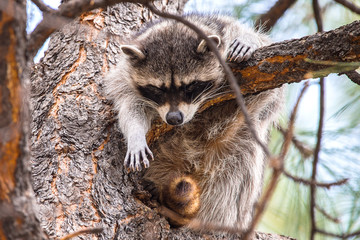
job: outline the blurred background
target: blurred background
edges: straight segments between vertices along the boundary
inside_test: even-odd
[[[345,178],[350,178],[347,184],[330,188],[317,188],[317,204],[335,219],[331,219],[319,211],[316,211],[316,221],[319,228],[338,234],[360,231],[360,86],[353,83],[345,75],[340,76],[333,74],[326,78],[325,83],[326,88],[325,109],[325,122],[319,162],[317,180],[321,182],[331,182]],[[309,187],[301,185],[282,175],[275,192],[257,229],[259,231],[275,233],[301,239],[309,239],[310,233],[310,202]],[[234,16],[240,21],[252,26],[257,18],[275,4],[276,0],[189,0],[185,8],[185,12],[201,12],[220,13]],[[293,6],[286,11],[269,33],[274,42],[311,35],[317,31],[312,8],[312,0],[297,0]],[[295,137],[305,146],[310,149],[314,149],[317,140],[316,135],[319,118],[319,90],[318,79],[313,79],[300,105],[295,125]],[[327,31],[360,19],[360,15],[355,14],[333,0],[322,0],[319,2],[322,12],[324,30]],[[308,179],[311,175],[313,155],[303,157],[298,149],[292,146],[285,160],[285,169],[293,175]],[[288,85],[287,107],[283,114],[280,125],[286,128],[289,116],[303,83]],[[41,12],[28,0],[28,32],[32,31],[41,19]],[[270,147],[273,153],[279,153],[283,139],[282,135],[279,131],[274,129],[271,134],[271,140]],[[56,9],[60,3],[60,0],[46,0],[48,5]],[[38,62],[47,46],[47,42],[34,60]],[[316,239],[336,239],[316,233]],[[352,0],[355,5],[360,6],[360,0]],[[348,239],[360,239],[360,237],[354,237]]]

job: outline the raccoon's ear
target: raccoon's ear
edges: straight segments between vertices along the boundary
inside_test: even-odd
[[[120,48],[123,52],[125,54],[134,59],[141,60],[145,59],[146,56],[145,55],[136,45],[121,45]]]
[[[196,53],[205,53],[208,49],[208,47],[205,40],[203,39],[198,46],[196,51],[198,52]],[[217,46],[218,48],[221,44],[221,38],[217,35],[211,35],[209,36],[208,37],[208,38],[213,40]]]

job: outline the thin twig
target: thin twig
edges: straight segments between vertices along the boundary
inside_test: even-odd
[[[317,136],[317,141],[316,146],[314,152],[314,159],[313,161],[311,181],[315,182],[316,180],[317,166],[319,158],[319,154],[321,146],[322,135],[324,120],[325,96],[325,91],[324,78],[320,78],[320,112],[318,129]],[[316,232],[317,232],[315,217],[315,212],[316,200],[315,202],[316,194],[316,186],[314,185],[310,185],[310,206],[311,224],[311,228],[310,239],[313,240]]]
[[[102,232],[103,230],[103,228],[101,227],[94,227],[96,228],[91,228],[83,229],[67,235],[59,239],[62,240],[68,240],[72,238],[76,237],[80,235],[87,234],[97,234]]]
[[[336,223],[340,223],[340,220],[337,218],[332,216],[328,213],[322,208],[319,206],[317,205],[315,206],[317,210],[321,213],[328,219]]]
[[[314,152],[314,156],[313,160],[312,169],[311,181],[316,182],[317,167],[321,145],[322,136],[324,120],[325,102],[325,87],[324,78],[322,77],[319,82],[320,93],[319,108],[319,121],[317,135],[317,141]],[[311,226],[310,239],[313,240],[317,231],[315,215],[316,197],[316,185],[310,185],[310,206]],[[316,22],[318,31],[319,32],[323,31],[322,17],[321,16],[318,0],[313,0],[313,9]]]
[[[322,32],[323,30],[323,25],[322,20],[320,7],[318,1],[319,0],[314,0],[312,1],[313,7],[314,17],[317,25],[318,31],[318,32]]]
[[[291,113],[289,121],[288,128],[285,134],[284,138],[284,143],[280,156],[281,159],[284,159],[290,145],[291,141],[293,137],[293,130],[297,112],[298,111],[298,107],[302,98],[304,95],[309,86],[309,81],[305,82],[303,87],[299,95]]]
[[[295,182],[310,186],[313,185],[317,187],[321,187],[329,189],[333,186],[337,186],[345,184],[349,181],[348,180],[347,178],[334,182],[328,183],[323,183],[310,180],[294,176],[285,170],[283,170],[284,175],[289,178],[293,180]]]
[[[244,116],[245,121],[247,124],[252,135],[258,144],[260,145],[267,157],[271,156],[270,152],[265,144],[261,141],[256,132],[251,121],[247,111],[245,103],[244,98],[238,85],[235,77],[232,72],[230,68],[225,62],[218,51],[214,41],[210,40],[204,32],[195,25],[180,16],[162,12],[156,9],[152,4],[148,3],[143,5],[147,7],[154,13],[159,16],[166,18],[173,19],[185,25],[191,29],[198,34],[201,38],[205,40],[207,45],[210,49],[215,55],[223,68],[226,75],[228,79],[230,86],[235,93],[236,99],[239,106]]]
[[[270,165],[273,169],[272,175],[270,181],[266,190],[258,204],[255,215],[248,229],[244,234],[243,239],[247,240],[251,237],[251,233],[254,231],[255,227],[260,220],[261,217],[277,185],[277,182],[280,176],[283,171],[283,165],[284,159],[288,151],[291,141],[293,134],[294,125],[299,104],[305,92],[310,83],[306,82],[299,95],[290,116],[288,128],[285,134],[284,141],[282,146],[280,155],[278,158],[274,158],[270,159]]]
[[[309,157],[313,154],[313,149],[312,149],[304,143],[299,140],[294,136],[292,138],[292,142],[294,145],[299,151],[303,158],[305,158],[305,159]],[[285,138],[286,131],[283,127],[279,126],[278,129]]]
[[[252,221],[249,227],[245,233],[244,232],[243,239],[246,240],[250,240],[251,237],[254,230],[256,226],[260,220],[263,213],[271,197],[274,192],[276,185],[277,187],[277,182],[280,176],[282,171],[281,168],[274,167],[272,173],[269,184],[268,185],[266,190],[263,194],[261,199],[257,205],[256,208],[256,212]],[[278,158],[274,158],[269,161],[274,162],[277,164],[272,164],[275,166],[281,165],[277,163],[282,161]]]
[[[317,229],[317,232],[322,234],[328,236],[336,237],[341,239],[345,239],[356,236],[360,236],[360,230],[352,233],[346,234],[338,234],[332,233],[319,229]]]
[[[358,14],[360,14],[360,7],[359,7],[352,3],[346,0],[333,0],[336,2],[344,6],[350,10]]]
[[[38,0],[31,0],[41,11],[45,13],[45,12],[48,13],[54,13],[57,11],[53,9],[47,5],[42,2],[44,1]]]

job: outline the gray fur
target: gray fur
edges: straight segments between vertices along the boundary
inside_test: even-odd
[[[185,174],[192,176],[198,183],[201,190],[200,202],[201,206],[196,218],[205,223],[213,223],[229,227],[246,228],[252,217],[253,208],[261,192],[265,160],[264,154],[249,132],[242,115],[235,102],[229,102],[221,104],[210,111],[206,111],[199,115],[195,115],[196,110],[208,99],[229,90],[225,76],[220,65],[211,52],[207,51],[202,41],[194,32],[183,25],[170,20],[162,20],[143,30],[132,38],[121,57],[118,64],[106,77],[106,92],[113,101],[115,109],[118,113],[119,126],[128,144],[128,152],[124,164],[132,169],[140,169],[140,160],[147,167],[149,163],[146,154],[151,154],[145,140],[145,135],[154,116],[158,114],[166,121],[165,115],[169,108],[178,108],[186,117],[183,125],[175,127],[173,137],[156,143],[154,153],[155,159],[145,174],[145,179],[153,182],[158,189],[167,184],[172,175]],[[225,60],[241,62],[248,59],[256,49],[270,43],[267,37],[229,17],[219,16],[188,15],[187,19],[196,24],[208,35],[216,40],[218,35],[220,40],[218,48]],[[213,88],[187,104],[177,102],[162,106],[143,97],[136,89],[136,85],[170,86],[172,80],[177,87],[184,83],[188,84],[194,81],[214,81]],[[258,94],[246,97],[246,104],[257,133],[262,141],[266,142],[269,128],[275,120],[281,108],[283,100],[283,89],[275,89]],[[135,52],[130,50],[135,46]]]

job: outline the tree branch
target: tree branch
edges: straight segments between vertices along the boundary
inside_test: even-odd
[[[338,234],[332,233],[319,229],[317,229],[317,232],[327,236],[330,236],[338,238],[345,239],[356,236],[360,235],[360,231],[352,232],[354,233],[344,234]]]
[[[357,71],[353,70],[354,71],[346,72],[345,74],[350,80],[358,85],[360,85],[360,75]]]
[[[292,142],[293,144],[298,150],[302,156],[305,159],[309,157],[313,154],[313,150],[308,146],[304,143],[300,141],[294,136],[292,138]],[[283,136],[285,137],[286,135],[286,130],[284,128],[280,127],[278,129]]]
[[[284,175],[289,178],[293,180],[295,182],[310,186],[313,185],[316,187],[321,187],[329,189],[333,186],[337,186],[345,184],[349,181],[348,180],[347,178],[334,182],[328,183],[323,183],[310,180],[305,179],[291,175],[290,173],[285,170],[283,170]]]
[[[50,13],[54,13],[57,11],[44,4],[43,1],[39,0],[31,0],[41,11],[45,13],[45,12]]]
[[[319,5],[318,0],[314,0],[312,1],[314,16],[318,30],[318,32],[322,32],[323,30],[322,15],[321,17],[322,12]]]
[[[280,17],[282,17],[286,10],[290,8],[296,1],[297,0],[278,0],[274,5],[274,6],[269,9],[268,12],[265,13],[260,16],[255,23],[255,26],[260,27],[263,31],[268,32],[276,23]]]
[[[328,219],[334,222],[335,223],[340,223],[340,220],[337,218],[332,216],[328,213],[322,208],[320,206],[316,205],[315,208]]]
[[[62,28],[65,24],[69,23],[75,18],[79,16],[83,13],[99,8],[103,8],[111,6],[118,3],[125,2],[130,2],[147,4],[148,0],[86,0],[73,0],[61,4],[58,10],[54,10],[44,15],[43,19],[33,31],[28,38],[27,50],[27,54],[30,58],[34,56],[45,41],[52,33],[58,29]],[[35,0],[34,2],[42,10],[46,10],[43,3],[39,0]]]
[[[306,59],[319,60],[327,60],[337,62],[360,62],[360,21],[359,20],[331,31],[319,33],[301,38],[272,44],[257,50],[252,57],[247,62],[238,64],[230,64],[234,73],[238,80],[243,94],[259,92],[278,87],[286,83],[290,83],[299,82],[307,78],[305,74],[309,72],[313,72],[328,68],[327,65],[311,62],[307,62]],[[326,77],[330,72],[326,72],[318,77]]]
[[[359,7],[352,3],[346,0],[333,0],[336,2],[342,5],[352,11],[358,14],[360,14],[360,7]]]
[[[317,140],[314,152],[313,158],[312,169],[311,181],[314,182],[316,181],[317,168],[321,146],[322,135],[324,123],[325,103],[325,80],[322,76],[319,81],[319,89],[320,93],[319,106],[319,119],[317,135]],[[310,185],[310,207],[311,225],[310,240],[314,240],[317,229],[316,222],[315,210],[316,204],[316,190],[317,190],[315,185]],[[318,0],[313,0],[313,9],[318,30],[320,33],[323,29],[322,19],[318,2]]]
[[[285,159],[285,157],[287,153],[291,142],[293,138],[294,124],[295,124],[296,116],[300,102],[305,93],[309,86],[309,82],[305,82],[305,83],[299,95],[291,113],[288,125],[288,129],[285,132],[284,137],[284,141],[282,149],[280,155],[280,159]],[[283,164],[282,167],[283,169]]]

